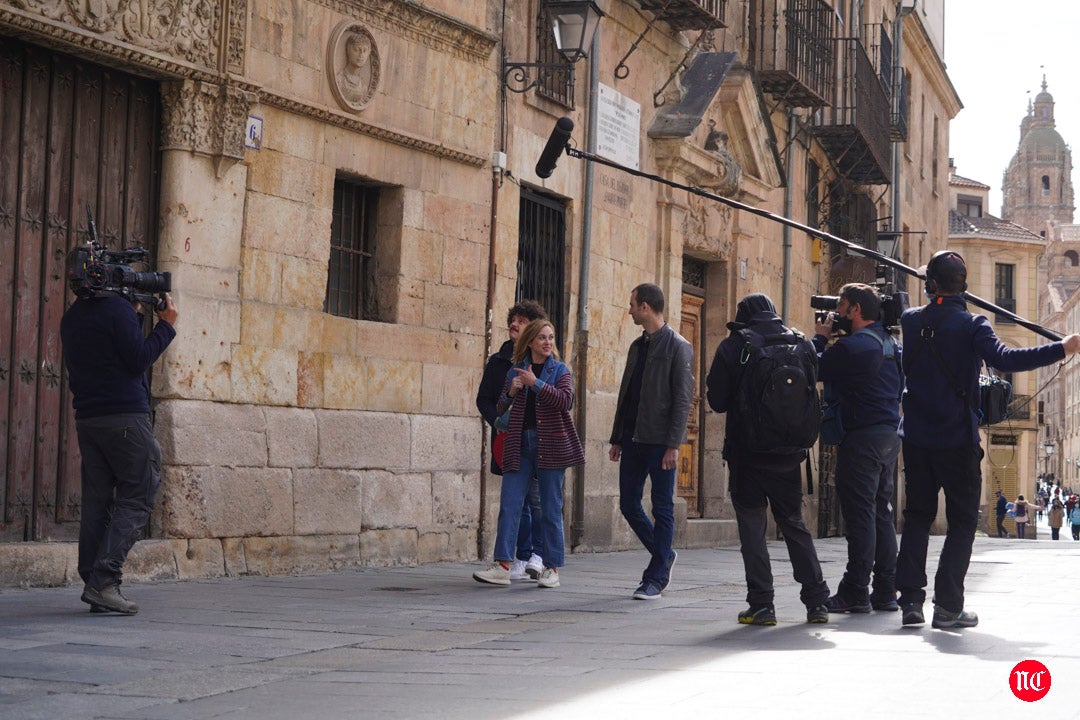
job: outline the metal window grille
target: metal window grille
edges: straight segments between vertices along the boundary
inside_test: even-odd
[[[563,298],[564,288],[565,236],[565,208],[561,202],[522,188],[519,217],[518,276],[515,299],[532,299],[543,305],[555,327],[557,347],[562,351],[565,328],[565,315]]]
[[[1011,312],[1016,312],[1016,302],[1014,292],[1014,281],[1015,265],[995,262],[995,304]],[[995,323],[1012,324],[1013,320],[1003,315],[995,314]]]
[[[537,62],[552,64],[561,64],[565,67],[557,67],[545,72],[541,71],[536,89],[538,94],[569,109],[574,109],[574,66],[566,62],[557,49],[554,38],[554,30],[548,15],[543,9],[541,4],[536,23],[537,33]]]
[[[326,313],[356,319],[377,320],[375,276],[375,236],[378,189],[338,179],[335,184],[331,234],[331,249],[329,262],[327,291],[324,307]]]

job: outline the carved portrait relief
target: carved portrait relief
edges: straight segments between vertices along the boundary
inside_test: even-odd
[[[345,21],[337,26],[331,36],[327,50],[327,70],[330,87],[338,103],[345,109],[355,112],[364,109],[374,96],[379,84],[381,65],[377,46],[371,33],[362,25],[353,21]]]

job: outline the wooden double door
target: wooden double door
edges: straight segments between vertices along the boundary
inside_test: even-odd
[[[73,298],[65,283],[65,258],[70,248],[89,240],[86,206],[92,207],[101,241],[111,250],[136,245],[152,249],[156,238],[160,105],[157,83],[0,35],[0,511],[0,542],[75,538],[80,505],[79,456],[59,337],[60,317]]]

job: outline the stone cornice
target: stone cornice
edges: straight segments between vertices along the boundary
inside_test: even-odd
[[[389,32],[409,39],[422,45],[478,63],[486,62],[498,41],[498,37],[461,21],[424,6],[414,0],[312,0],[345,16],[354,18]]]
[[[242,85],[247,90],[258,94],[259,102],[323,122],[395,144],[474,167],[482,167],[488,162],[487,158],[464,150],[452,148],[436,142],[364,121],[359,118],[316,105],[264,88]]]

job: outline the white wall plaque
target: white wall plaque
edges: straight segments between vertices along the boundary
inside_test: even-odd
[[[640,104],[612,88],[600,83],[599,90],[597,137],[597,154],[625,166],[639,170],[639,159],[641,112]]]

